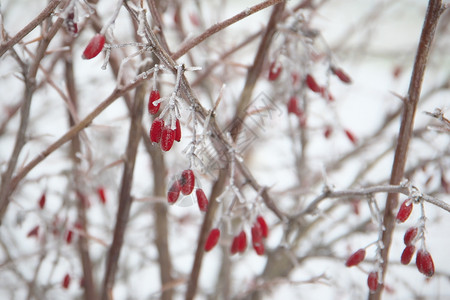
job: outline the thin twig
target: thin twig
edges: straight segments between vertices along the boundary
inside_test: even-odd
[[[172,54],[172,58],[175,60],[179,58],[186,53],[191,49],[199,44],[207,38],[214,34],[235,23],[261,10],[281,2],[284,2],[284,0],[268,0],[258,4],[246,9],[240,13],[226,20],[219,23],[215,24],[196,37],[191,39],[178,50]]]
[[[61,2],[61,0],[52,0],[42,12],[34,19],[21,30],[13,37],[5,43],[1,45],[0,50],[0,58],[7,51],[21,40],[36,27],[52,14],[54,10]]]

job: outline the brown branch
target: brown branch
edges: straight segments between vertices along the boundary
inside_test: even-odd
[[[115,276],[117,271],[119,257],[123,244],[126,226],[129,218],[129,214],[132,202],[131,191],[133,180],[134,167],[136,160],[137,150],[141,136],[140,132],[144,107],[144,101],[146,92],[145,85],[141,85],[136,89],[133,107],[131,114],[131,123],[129,131],[129,137],[125,155],[123,174],[119,197],[119,206],[117,212],[116,222],[113,241],[110,247],[107,258],[103,287],[101,292],[103,300],[113,300],[112,293],[115,280]],[[148,66],[141,68],[140,72],[146,70]]]
[[[233,138],[235,141],[241,129],[244,119],[247,114],[246,110],[252,96],[254,88],[262,69],[263,64],[267,54],[274,35],[276,31],[276,25],[281,18],[284,12],[285,2],[283,1],[275,6],[259,46],[251,68],[248,70],[245,84],[236,108],[230,131]]]
[[[49,29],[39,44],[35,58],[27,73],[25,69],[23,72],[25,83],[25,87],[24,100],[21,109],[21,118],[20,125],[16,139],[14,148],[9,161],[7,169],[2,175],[2,181],[0,193],[0,225],[9,203],[9,197],[13,189],[14,183],[12,176],[17,164],[18,159],[22,149],[26,141],[26,136],[25,136],[28,125],[31,103],[36,87],[36,77],[41,61],[44,57],[47,49],[50,42],[56,34],[62,24],[63,19],[59,18]]]
[[[228,175],[228,168],[221,168],[219,174],[219,178],[215,183],[210,198],[210,205],[207,213],[204,219],[199,237],[197,248],[188,286],[185,299],[190,300],[195,296],[198,283],[198,279],[202,263],[204,252],[203,248],[208,234],[211,228],[212,221],[216,210],[218,206],[216,199],[222,192],[225,186],[226,179]],[[275,6],[273,10],[264,35],[261,42],[256,55],[253,67],[248,71],[246,84],[242,93],[240,103],[248,102],[251,96],[254,86],[262,68],[262,65],[276,29],[276,24],[281,17],[286,3],[283,1]],[[237,110],[235,114],[234,120],[237,120],[242,113],[241,111]],[[235,129],[236,134],[232,137],[235,139],[241,127]]]
[[[84,235],[80,235],[78,241],[78,250],[83,271],[84,293],[84,297],[86,300],[93,299],[97,299],[96,289],[94,281],[92,261],[90,256],[88,238]],[[78,103],[77,90],[74,75],[72,56],[65,58],[65,72],[66,84],[69,100],[74,111],[69,111],[69,126],[74,126],[78,119],[77,111],[78,107]],[[80,175],[80,166],[81,160],[76,154],[81,152],[81,143],[79,133],[71,141],[71,151],[70,155],[74,165],[74,179],[76,194],[80,197],[84,197],[81,188],[83,185],[82,178]],[[86,201],[80,198],[77,204],[77,209],[78,219],[84,232],[88,232],[87,226],[86,205]]]
[[[172,58],[175,60],[186,54],[189,50],[193,48],[199,44],[207,38],[229,26],[261,10],[281,2],[284,2],[284,0],[267,0],[267,1],[257,4],[226,20],[219,23],[215,24],[196,37],[191,39],[178,50],[172,54]]]
[[[208,210],[204,218],[199,236],[199,238],[195,255],[192,269],[189,280],[185,297],[186,300],[190,300],[194,299],[196,293],[200,271],[204,254],[205,254],[204,247],[208,234],[211,228],[215,213],[218,207],[217,197],[220,195],[225,187],[226,180],[228,172],[228,169],[220,169],[218,180],[214,183],[211,194],[209,198],[209,203]]]
[[[404,103],[402,119],[394,159],[390,182],[391,185],[398,185],[403,179],[407,157],[408,149],[412,134],[415,113],[419,101],[423,79],[432,43],[439,18],[443,8],[441,0],[430,0],[428,6],[415,60],[408,92]],[[395,228],[395,219],[394,210],[398,204],[398,193],[390,193],[387,197],[383,223],[385,230],[382,236],[382,240],[384,247],[381,251],[382,261],[381,265],[383,281],[387,271],[389,250],[391,245],[393,232]],[[380,300],[383,288],[381,287],[374,293],[369,294],[369,299],[374,300]]]
[[[5,43],[2,44],[0,48],[0,58],[7,51],[17,43],[25,36],[28,34],[36,27],[52,14],[54,10],[61,2],[61,0],[52,0],[47,6],[40,14],[21,30],[13,37]]]

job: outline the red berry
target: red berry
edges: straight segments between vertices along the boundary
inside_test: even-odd
[[[288,112],[296,115],[300,118],[301,117],[305,114],[304,113],[302,109],[298,107],[297,98],[293,96],[294,97],[291,97],[287,104]]]
[[[230,250],[231,254],[236,254],[239,250],[238,251],[239,239],[239,235],[237,236],[235,236],[232,242],[232,244]]]
[[[186,170],[184,170],[181,175],[181,177],[179,181],[181,187],[181,191],[184,195],[188,195],[191,194],[194,188],[195,182],[195,177],[193,171],[190,169]]]
[[[321,93],[322,89],[317,83],[313,77],[309,74],[307,74],[306,77],[306,83],[309,88],[310,89],[314,92],[319,93]]]
[[[72,230],[68,230],[66,237],[66,240],[67,244],[70,244],[72,240],[73,235],[73,231]]]
[[[345,265],[348,267],[356,266],[357,265],[364,260],[366,252],[365,249],[359,249],[348,258]]]
[[[231,247],[231,253],[234,254],[238,252],[244,252],[247,246],[247,238],[245,233],[246,232],[242,230],[236,237],[234,237]]]
[[[106,195],[105,191],[103,187],[99,187],[97,190],[97,193],[99,197],[101,202],[104,204],[106,203]]]
[[[38,237],[39,233],[39,225],[36,226],[31,230],[28,232],[27,237],[31,237],[33,236]]]
[[[47,194],[43,193],[38,203],[38,204],[41,210],[42,209],[43,209],[45,205],[46,201],[46,195]]]
[[[417,235],[418,231],[418,228],[416,227],[412,227],[408,228],[404,235],[404,243],[405,245],[409,245],[412,244],[413,241]]]
[[[263,233],[260,225],[259,222],[256,222],[251,229],[252,239],[252,243],[253,247],[258,255],[263,255],[264,253],[264,245],[262,240],[263,236]]]
[[[378,272],[374,271],[370,273],[369,274],[367,281],[368,286],[370,291],[373,292],[375,292],[377,290],[378,286]]]
[[[401,263],[405,265],[409,264],[415,251],[415,246],[413,245],[408,245],[404,250],[402,253],[401,258]]]
[[[331,126],[327,126],[325,129],[324,133],[324,137],[328,139],[331,135],[333,131],[333,128]]]
[[[162,129],[164,126],[164,120],[163,120],[159,118],[155,118],[152,124],[150,131],[150,140],[155,143],[159,143],[161,139]]]
[[[206,212],[208,208],[209,203],[207,198],[203,190],[201,189],[197,189],[196,192],[197,201],[200,211]]]
[[[167,199],[169,204],[173,204],[178,200],[180,193],[181,187],[178,180],[174,181],[168,192]]]
[[[65,24],[67,28],[68,31],[74,35],[77,33],[78,33],[78,28],[77,24],[74,20],[75,16],[73,11],[69,13],[68,13],[67,17],[65,20]]]
[[[261,229],[262,237],[267,239],[269,230],[267,224],[265,220],[262,216],[258,216],[257,219],[256,219]]]
[[[215,247],[220,237],[220,230],[217,228],[215,228],[211,230],[207,238],[204,248],[205,251],[209,251]]]
[[[160,107],[161,103],[158,103],[155,107],[154,102],[160,99],[160,94],[158,90],[152,90],[149,97],[148,108],[148,112],[153,115],[157,113]]]
[[[348,84],[352,83],[352,81],[351,79],[342,69],[331,66],[331,70],[333,74],[337,76],[341,81]]]
[[[162,128],[161,135],[161,141],[160,139],[161,145],[160,144],[162,151],[168,151],[172,148],[174,141],[175,135],[175,131],[170,128],[170,126],[165,126]]]
[[[245,231],[242,230],[238,236],[239,240],[238,245],[238,251],[242,253],[243,252],[244,252],[247,246],[247,239]]]
[[[253,243],[253,247],[255,251],[258,255],[263,255],[265,251],[264,244],[262,243]]]
[[[282,67],[283,66],[279,65],[277,67],[276,62],[272,62],[270,66],[269,75],[268,77],[270,81],[274,81],[278,78],[281,73],[282,69]]]
[[[396,217],[397,221],[402,223],[406,221],[409,217],[411,214],[413,207],[412,201],[410,199],[406,199],[401,205],[398,212]]]
[[[263,236],[261,227],[259,223],[257,222],[252,226],[251,230],[252,238],[252,242],[255,243],[262,243],[262,240]]]
[[[180,142],[181,140],[181,128],[179,119],[176,120],[175,137],[175,141]]]
[[[357,139],[356,137],[350,130],[346,129],[344,131],[347,137],[353,144],[357,144]]]
[[[64,277],[62,284],[62,286],[64,289],[68,289],[68,288],[70,284],[71,279],[69,274],[66,274]]]
[[[95,57],[101,52],[103,48],[105,43],[105,39],[104,35],[100,34],[96,34],[90,41],[88,45],[86,47],[82,55],[83,60],[84,59],[91,59]]]
[[[427,250],[423,249],[419,249],[416,256],[416,265],[419,271],[428,277],[431,277],[434,273],[435,269],[434,268],[434,264],[432,258],[430,254]]]

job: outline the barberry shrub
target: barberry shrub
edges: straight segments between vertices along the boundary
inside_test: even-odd
[[[40,1],[7,1],[0,11],[0,222],[1,294],[8,298],[66,299],[289,299],[368,298],[372,300],[421,297],[445,299],[448,295],[446,250],[450,247],[445,230],[449,227],[450,159],[450,128],[448,98],[448,35],[444,34],[449,13],[439,0],[421,1],[357,1],[279,0],[255,1],[123,1],[92,0]]]

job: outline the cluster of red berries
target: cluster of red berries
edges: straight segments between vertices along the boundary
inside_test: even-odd
[[[182,172],[180,177],[175,180],[169,189],[167,196],[168,203],[173,204],[177,201],[181,193],[184,195],[189,195],[193,192],[195,185],[195,176],[192,170],[189,169]],[[209,202],[202,188],[196,188],[196,195],[197,201],[200,211],[207,212]]]
[[[263,255],[265,251],[264,245],[263,241],[268,237],[269,230],[266,221],[260,214],[256,219],[251,228],[252,245],[255,251],[259,255]],[[245,231],[241,230],[239,234],[234,237],[231,245],[230,250],[231,254],[242,253],[246,250],[247,246],[247,236]],[[205,251],[209,251],[213,249],[217,244],[219,240],[221,232],[219,228],[213,228],[210,232],[207,238],[204,248]]]
[[[411,227],[406,230],[404,237],[404,243],[406,247],[403,251],[401,257],[401,264],[408,265],[411,261],[416,249],[415,243],[417,240],[419,228],[415,227]],[[421,273],[429,277],[433,276],[435,270],[433,260],[430,253],[424,248],[420,248],[417,252],[416,257],[416,265],[420,273]],[[406,221],[412,213],[413,207],[413,203],[411,199],[406,199],[401,205],[398,212],[396,217],[397,221],[402,223]]]
[[[177,118],[175,124],[175,129],[172,129],[170,125],[165,125],[163,118],[155,118],[151,126],[150,133],[150,140],[154,143],[160,143],[161,149],[164,151],[168,151],[172,148],[174,141],[181,142],[181,127],[180,122]],[[159,110],[161,104],[160,102],[155,104],[156,101],[160,100],[160,94],[158,90],[152,90],[149,97],[148,106],[148,112],[153,115],[157,114]]]

